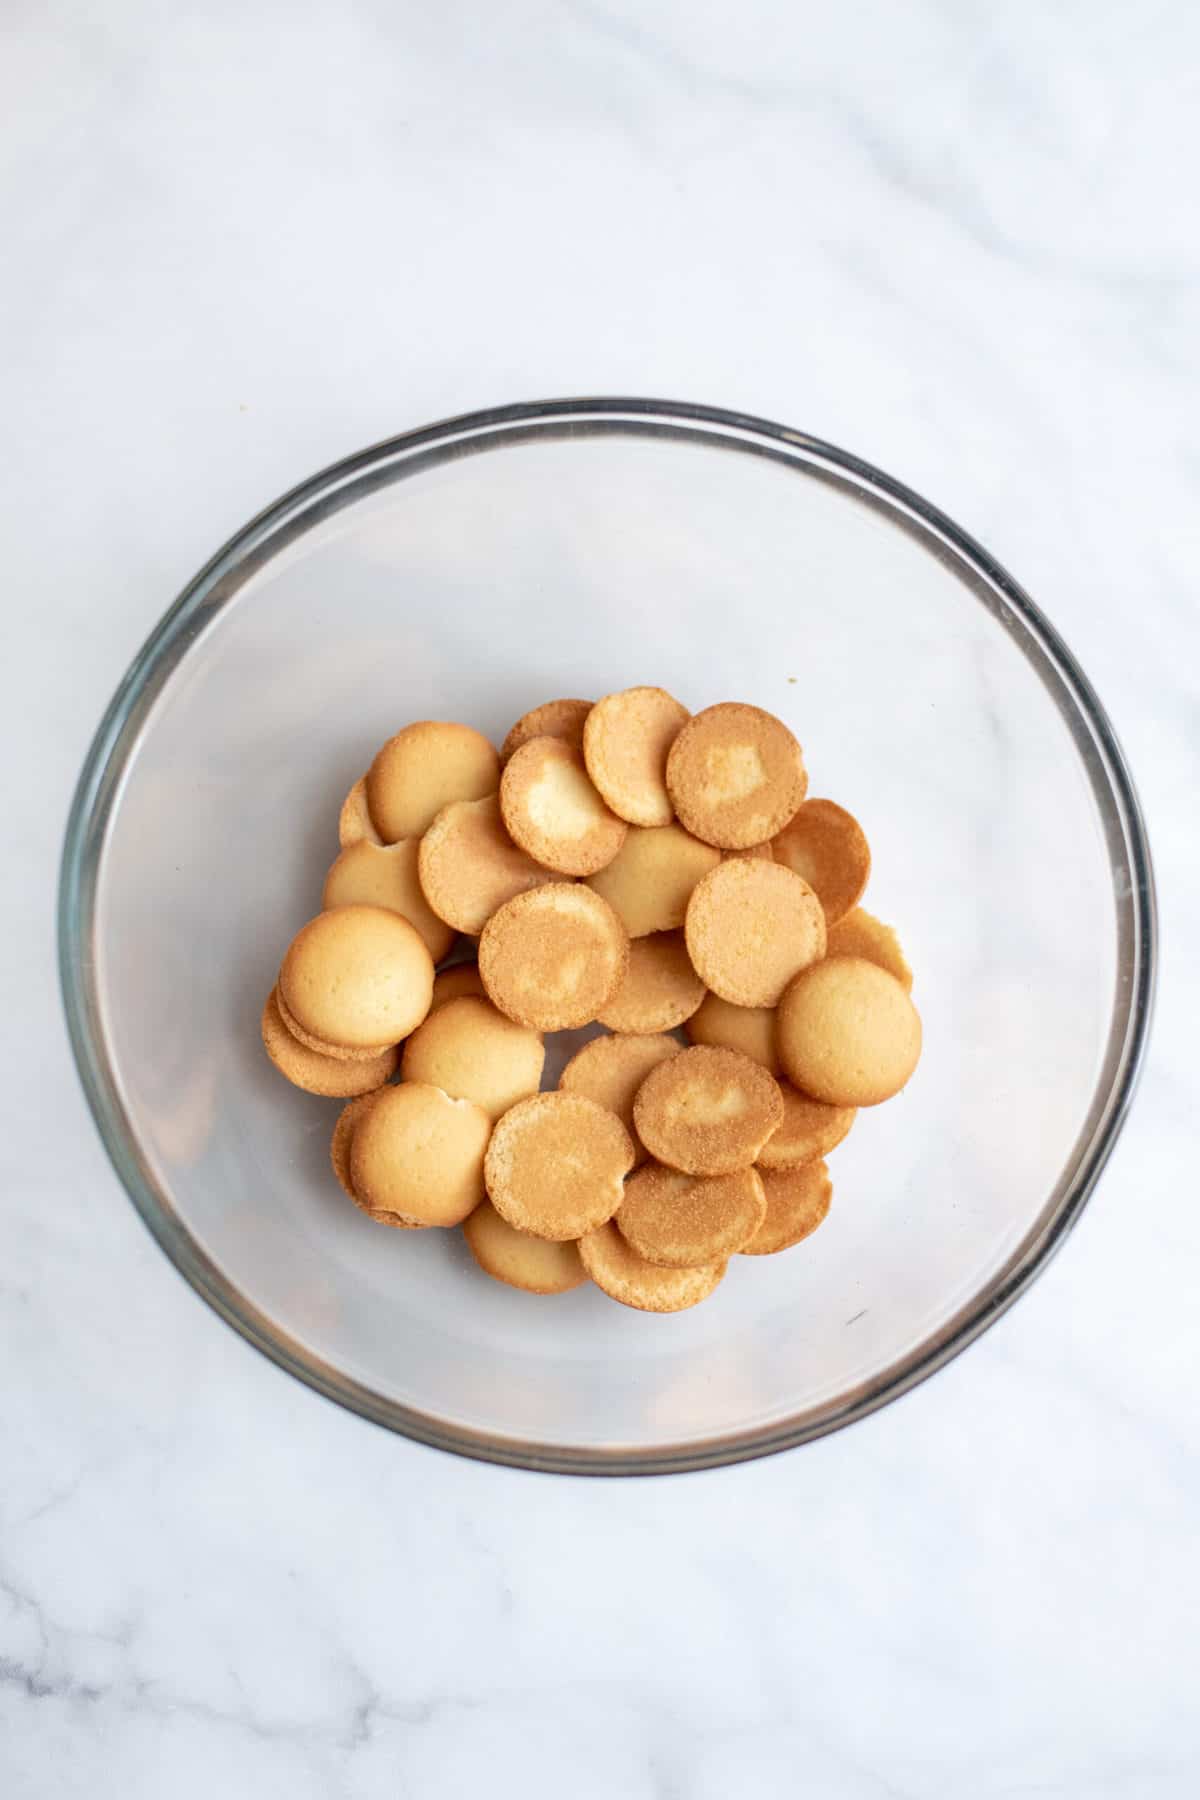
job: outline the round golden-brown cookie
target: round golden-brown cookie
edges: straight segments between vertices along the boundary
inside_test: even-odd
[[[446,968],[435,975],[431,1005],[431,1013],[449,1000],[471,996],[486,997],[477,964],[473,962],[465,962]]]
[[[506,762],[517,749],[534,737],[545,736],[559,738],[578,749],[582,748],[584,724],[593,704],[590,700],[563,699],[545,703],[524,714],[511,728],[501,747],[501,762]]]
[[[718,1177],[697,1177],[652,1162],[635,1173],[626,1184],[625,1195],[614,1221],[625,1240],[647,1261],[669,1268],[691,1268],[725,1259],[753,1238],[767,1214],[762,1181],[753,1167]]]
[[[722,862],[698,883],[689,902],[685,928],[687,948],[693,965],[707,987],[732,1004],[747,1007],[775,1007],[787,983],[800,971],[826,954],[826,928],[820,902],[806,882],[787,868],[766,861],[735,859]]]
[[[773,1008],[736,1006],[709,991],[697,1011],[685,1024],[685,1034],[691,1043],[729,1048],[749,1056],[775,1076],[781,1069],[775,1046],[775,1013]]]
[[[514,1229],[485,1199],[463,1223],[463,1234],[478,1265],[490,1276],[510,1286],[542,1296],[568,1292],[588,1279],[575,1241],[555,1242]]]
[[[774,837],[797,810],[806,793],[807,779],[800,746],[791,732],[772,714],[743,703],[720,703],[693,716],[677,735],[668,757],[665,782],[678,817],[695,836],[724,849],[745,849]]]
[[[540,1032],[575,1028],[592,1022],[620,987],[629,959],[629,939],[614,910],[588,887],[567,883],[550,883],[511,899],[490,918],[479,940],[479,970],[489,1000],[511,1019]]]
[[[323,909],[358,903],[379,906],[397,912],[418,930],[435,964],[448,953],[456,932],[429,907],[418,878],[418,840],[404,839],[386,847],[364,838],[343,848],[326,876],[322,899]]]
[[[580,1240],[579,1249],[583,1264],[592,1281],[612,1299],[637,1310],[655,1313],[670,1313],[687,1309],[709,1297],[723,1277],[727,1265],[724,1260],[694,1268],[666,1268],[649,1262],[635,1251],[613,1223],[606,1223]]]
[[[763,1145],[783,1119],[783,1103],[777,1083],[759,1064],[733,1050],[697,1045],[652,1070],[637,1093],[634,1106],[634,1125],[644,1145],[658,1161],[693,1175],[722,1175],[753,1165]]]
[[[666,932],[635,939],[630,944],[627,970],[618,988],[596,1014],[600,1021],[612,1031],[631,1034],[662,1033],[677,1028],[696,1011],[704,996],[704,985],[691,966],[681,932]]]
[[[436,1087],[424,1083],[406,1082],[385,1089],[354,1127],[350,1155],[350,1185],[361,1202],[371,1213],[388,1212],[412,1224],[451,1226],[460,1223],[484,1197],[484,1159],[493,1125],[489,1114],[469,1100],[452,1099]]]
[[[278,1010],[277,991],[273,989],[264,1006],[261,1023],[263,1043],[270,1061],[293,1085],[308,1093],[335,1098],[363,1095],[389,1080],[394,1073],[398,1062],[398,1051],[394,1046],[369,1059],[335,1059],[300,1042],[290,1033]]]
[[[824,1220],[830,1209],[832,1186],[825,1163],[818,1159],[790,1171],[759,1170],[765,1195],[765,1216],[756,1234],[741,1247],[741,1254],[754,1255],[772,1254],[790,1247],[808,1237]]]
[[[497,794],[478,801],[454,803],[441,811],[420,842],[418,865],[420,884],[429,904],[438,917],[459,930],[478,937],[491,915],[509,899],[555,878],[512,842],[503,824]]]
[[[689,717],[688,710],[663,689],[645,685],[610,694],[598,701],[587,716],[583,733],[583,753],[590,778],[614,813],[637,827],[667,826],[675,816],[664,778],[668,751]]]
[[[695,838],[677,823],[659,827],[643,829],[631,826],[618,854],[606,867],[590,877],[588,884],[614,907],[632,938],[683,926],[689,898],[697,882],[720,861],[721,852]]]
[[[559,1080],[559,1090],[582,1095],[607,1108],[619,1117],[633,1140],[636,1163],[644,1162],[646,1153],[637,1136],[633,1121],[633,1103],[637,1090],[651,1069],[679,1052],[681,1047],[674,1038],[660,1034],[615,1034],[597,1038],[585,1045],[565,1066]]]
[[[381,1049],[402,1039],[427,1015],[432,995],[433,961],[417,929],[397,913],[370,905],[346,905],[320,914],[300,929],[285,954],[279,977],[280,996],[286,1004],[285,1018],[325,1044],[340,1045],[353,1050]]]
[[[470,996],[451,1000],[432,1011],[407,1040],[402,1053],[401,1080],[429,1083],[453,1097],[471,1100],[495,1120],[515,1102],[539,1091],[545,1055],[540,1033],[514,1023],[484,998]]]
[[[389,844],[403,838],[420,838],[443,807],[460,800],[477,800],[497,791],[500,776],[499,759],[492,744],[472,727],[447,721],[420,721],[406,727],[380,748],[365,778],[369,814],[381,839]]]
[[[877,1105],[901,1090],[914,1071],[921,1051],[921,1018],[898,980],[874,963],[861,958],[839,957],[825,960],[799,974],[784,993],[777,1014],[777,1046],[786,1076],[802,1094],[839,1108]]]
[[[868,884],[871,866],[871,853],[865,834],[856,819],[842,807],[827,799],[807,799],[772,843],[774,859],[802,877],[817,894],[829,928],[854,908]]]
[[[760,1150],[757,1161],[760,1170],[790,1170],[827,1155],[842,1142],[849,1132],[857,1115],[856,1109],[835,1107],[804,1097],[787,1080],[779,1080],[784,1108],[783,1121]]]
[[[588,777],[581,752],[560,738],[542,737],[529,740],[516,750],[505,765],[500,787],[500,806],[505,827],[515,843],[543,867],[572,876],[587,876],[604,867],[620,851],[628,826],[609,809]]]
[[[424,1228],[388,1212],[372,1212],[355,1192],[352,1184],[350,1162],[354,1132],[360,1120],[373,1105],[380,1090],[375,1090],[350,1101],[340,1112],[333,1131],[330,1149],[330,1160],[335,1175],[344,1191],[359,1208],[378,1223],[404,1230],[411,1230]]]
[[[613,1216],[623,1197],[623,1182],[634,1161],[634,1144],[618,1117],[596,1103],[574,1093],[542,1093],[516,1103],[496,1124],[487,1152],[485,1174],[488,1195],[501,1216],[516,1229],[556,1241],[575,1240]]]
[[[361,777],[351,788],[340,810],[338,829],[339,844],[344,848],[363,840],[377,844],[383,843],[371,818],[367,801],[365,777]]]
[[[861,907],[856,907],[828,931],[827,954],[831,956],[854,956],[876,963],[899,981],[907,993],[913,986],[913,972],[907,961],[895,929],[881,921]]]

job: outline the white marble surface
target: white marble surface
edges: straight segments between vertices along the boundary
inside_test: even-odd
[[[4,823],[5,1128],[0,1143],[0,1792],[12,1799],[503,1795],[649,1800],[1104,1797],[1183,1800],[1200,1786],[1195,1670],[1200,1484],[1195,1136],[1198,684],[1195,155],[1200,28],[1190,5],[786,5],[386,3],[165,7],[122,0],[110,7],[9,7],[1,20],[4,461]],[[700,398],[782,418],[858,450],[935,498],[1006,560],[1049,610],[1108,702],[1139,781],[1157,853],[1165,948],[1155,1045],[1133,1119],[1079,1231],[1033,1292],[983,1342],[908,1399],[850,1432],[780,1459],[666,1482],[585,1482],[496,1471],[414,1448],[337,1411],[255,1356],[191,1295],[132,1215],[85,1116],[60,1023],[51,929],[57,850],[72,782],[98,714],[144,633],[212,548],[271,496],[337,455],[424,419],[507,399],[590,390]]]

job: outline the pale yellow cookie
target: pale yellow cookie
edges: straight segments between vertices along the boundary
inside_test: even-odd
[[[574,1240],[611,1218],[622,1201],[624,1178],[634,1164],[634,1149],[630,1136],[615,1113],[575,1093],[542,1093],[517,1103],[496,1123],[487,1152],[485,1174],[488,1195],[499,1213],[513,1228],[556,1241]]]
[[[921,1050],[921,1021],[901,983],[872,961],[838,956],[804,970],[787,988],[777,1012],[777,1044],[784,1071],[794,1086],[807,1096],[837,1107],[869,1106],[883,1102],[904,1087],[916,1066]]]
[[[760,860],[769,862],[775,860],[771,842],[769,841],[742,849],[725,850],[720,853],[725,860],[736,859]]]
[[[431,1013],[449,1000],[470,996],[486,997],[477,965],[473,961],[450,966],[435,975],[431,1007]]]
[[[807,782],[800,746],[791,732],[774,716],[752,705],[722,702],[693,716],[677,735],[667,760],[666,784],[678,818],[697,837],[725,849],[744,849],[774,837],[794,814],[804,798]]]
[[[403,838],[420,838],[443,807],[460,800],[477,800],[497,791],[500,773],[499,759],[493,746],[476,729],[448,721],[421,721],[405,727],[379,750],[365,778],[369,814],[381,839],[389,844]]]
[[[524,714],[511,728],[501,747],[501,762],[506,762],[517,749],[534,737],[545,736],[559,738],[578,749],[582,748],[584,724],[593,704],[590,700],[564,699],[545,703]]]
[[[368,905],[350,905],[323,912],[299,930],[285,954],[279,977],[279,990],[290,1017],[321,1042],[361,1050],[373,1046],[381,1049],[402,1039],[427,1015],[432,995],[433,965],[428,949],[415,927],[395,912]]]
[[[584,1046],[565,1066],[559,1080],[560,1090],[582,1095],[607,1108],[619,1117],[633,1139],[637,1163],[644,1161],[646,1153],[636,1134],[633,1121],[633,1103],[637,1090],[651,1069],[679,1052],[681,1047],[674,1038],[660,1034],[616,1034],[596,1038]]]
[[[722,862],[697,884],[688,906],[685,933],[690,960],[707,987],[736,1006],[774,1007],[791,978],[826,954],[826,926],[819,900],[805,881],[787,868],[763,861],[738,859]]]
[[[606,867],[590,877],[588,884],[612,904],[632,938],[683,926],[689,898],[698,880],[721,861],[721,852],[695,838],[677,823],[643,829],[631,827],[618,853]]]
[[[335,1124],[331,1140],[330,1159],[334,1173],[344,1191],[355,1204],[377,1223],[404,1230],[411,1230],[423,1228],[393,1214],[382,1212],[372,1212],[354,1191],[351,1178],[351,1157],[353,1138],[357,1125],[373,1105],[381,1088],[352,1100],[342,1109]]]
[[[364,838],[343,848],[326,876],[322,899],[323,909],[359,903],[385,907],[405,917],[419,932],[435,964],[448,953],[456,932],[429,907],[418,878],[418,840],[406,839],[385,847]]]
[[[551,1295],[571,1291],[588,1279],[575,1241],[555,1242],[516,1230],[485,1199],[463,1223],[463,1234],[478,1265],[489,1275],[506,1284],[537,1295]]]
[[[760,1170],[789,1170],[825,1156],[840,1144],[848,1134],[857,1115],[856,1108],[836,1107],[804,1097],[787,1080],[779,1080],[784,1108],[783,1121],[760,1150],[757,1161]]]
[[[583,753],[590,778],[615,814],[637,827],[667,826],[675,816],[666,785],[665,774],[668,751],[690,716],[687,709],[660,687],[636,687],[602,697],[589,712],[583,730]]]
[[[669,1268],[693,1268],[727,1258],[753,1238],[767,1213],[762,1181],[753,1167],[711,1178],[697,1177],[652,1162],[635,1173],[626,1183],[625,1196],[614,1220],[623,1237],[647,1261]]]
[[[630,945],[627,972],[614,993],[598,1011],[599,1021],[615,1032],[638,1034],[666,1032],[678,1027],[695,1012],[704,997],[704,985],[691,966],[681,932],[666,932],[635,939]]]
[[[778,1075],[781,1068],[774,1043],[775,1013],[773,1008],[736,1006],[709,991],[697,1011],[685,1024],[685,1034],[691,1043],[730,1048],[750,1057],[774,1075]]]
[[[484,998],[470,996],[451,1000],[432,1011],[405,1042],[401,1064],[401,1078],[436,1085],[452,1097],[472,1100],[495,1120],[515,1102],[539,1091],[545,1055],[540,1033],[514,1023]]]
[[[391,1078],[398,1063],[398,1052],[394,1046],[368,1059],[334,1059],[298,1041],[289,1031],[278,1010],[277,991],[273,989],[264,1006],[261,1023],[263,1043],[270,1061],[295,1087],[316,1095],[339,1098],[366,1094]]]
[[[829,928],[854,908],[866,889],[871,867],[871,853],[865,834],[856,819],[843,808],[828,799],[808,799],[772,842],[774,860],[801,876],[818,895]]]
[[[500,805],[504,824],[512,840],[539,864],[563,874],[585,877],[604,867],[619,852],[628,827],[610,810],[588,777],[581,752],[560,738],[542,737],[529,740],[514,752],[504,767],[500,788]]]
[[[831,956],[854,956],[876,963],[897,979],[908,993],[912,989],[913,972],[906,958],[895,929],[881,921],[861,907],[856,907],[828,931],[827,954]]]
[[[644,1145],[657,1160],[692,1175],[722,1175],[753,1165],[763,1145],[783,1119],[783,1103],[777,1083],[759,1064],[733,1050],[697,1045],[652,1070],[637,1093],[634,1106],[635,1127]]]
[[[411,1224],[450,1226],[460,1223],[484,1197],[484,1159],[493,1125],[489,1114],[469,1100],[453,1099],[436,1087],[422,1083],[404,1082],[384,1090],[354,1128],[350,1158],[351,1187],[368,1211],[393,1214]]]
[[[790,1171],[759,1170],[765,1195],[765,1216],[756,1234],[741,1246],[741,1253],[748,1255],[772,1254],[795,1245],[813,1233],[829,1213],[832,1187],[825,1163],[818,1159]]]
[[[512,898],[490,918],[479,941],[479,967],[486,993],[494,1005],[516,1022],[542,1032],[578,1028],[593,1021],[620,987],[629,959],[629,939],[614,910],[586,886],[552,883]]]
[[[509,899],[555,878],[512,842],[501,818],[499,798],[495,794],[478,801],[454,803],[441,811],[421,840],[418,858],[419,881],[428,903],[437,916],[461,931],[477,937],[492,914]]]
[[[338,829],[339,843],[343,848],[364,840],[376,844],[383,843],[371,818],[367,801],[366,781],[364,776],[358,780],[350,790],[340,810]]]
[[[694,1268],[667,1268],[651,1263],[637,1253],[612,1223],[606,1223],[580,1240],[579,1251],[583,1264],[592,1281],[608,1296],[630,1308],[653,1313],[671,1313],[687,1309],[709,1297],[723,1277],[727,1265],[724,1260]]]

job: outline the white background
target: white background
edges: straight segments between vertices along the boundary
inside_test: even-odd
[[[1200,696],[1196,161],[1200,27],[1187,1],[1026,5],[550,0],[63,5],[8,2],[0,45],[3,493],[3,994],[6,1005],[0,1180],[0,1786],[6,1798],[499,1796],[658,1800],[1192,1796],[1200,1785],[1195,1676],[1200,1477],[1196,1041]],[[52,966],[55,865],[73,777],[104,704],[148,629],[209,552],[263,503],[329,460],[413,424],[493,402],[583,392],[653,393],[759,411],[851,447],[935,499],[1015,570],[1066,636],[1111,710],[1146,803],[1162,893],[1164,956],[1155,1042],[1135,1114],[1080,1229],[1032,1293],[976,1347],[912,1396],[844,1435],[757,1465],[667,1481],[587,1482],[494,1471],[411,1446],[336,1410],[258,1358],[194,1298],[136,1221],[93,1135],[67,1053]]]

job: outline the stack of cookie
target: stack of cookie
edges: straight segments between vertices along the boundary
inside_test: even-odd
[[[912,977],[894,932],[860,908],[871,856],[857,820],[830,800],[809,799],[801,747],[782,721],[751,705],[720,703],[693,716],[662,688],[637,687],[592,702],[555,700],[523,716],[498,753],[476,730],[455,723],[420,721],[389,739],[341,808],[340,853],[326,877],[322,910],[290,944],[263,1014],[263,1041],[276,1068],[308,1092],[348,1099],[333,1131],[332,1166],[348,1197],[377,1222],[403,1229],[461,1225],[478,1264],[497,1279],[538,1294],[563,1292],[590,1278],[613,1298],[646,1311],[680,1311],[712,1293],[733,1254],[767,1255],[803,1240],[823,1221],[832,1193],[824,1157],[848,1134],[859,1108],[885,1101],[908,1081],[920,1052],[920,1021],[909,997]],[[547,1035],[598,1023],[607,1029],[568,1061],[555,1092],[541,1093]],[[462,935],[475,941],[475,960],[442,966]]]

